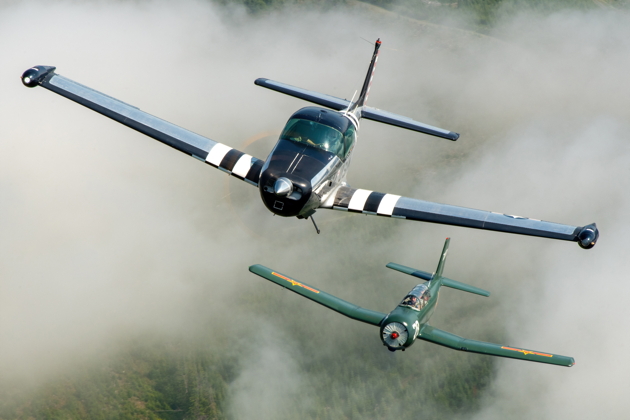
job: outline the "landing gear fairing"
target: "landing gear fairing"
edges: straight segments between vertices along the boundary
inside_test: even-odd
[[[440,290],[444,286],[488,297],[490,293],[482,289],[443,277],[442,274],[450,240],[447,238],[435,274],[392,263],[387,264],[388,267],[427,281],[414,287],[403,299],[397,307],[387,314],[376,311],[365,309],[263,266],[255,265],[249,267],[249,271],[350,318],[379,327],[381,341],[390,351],[405,350],[415,343],[417,338],[456,350],[569,367],[575,365],[574,358],[565,356],[467,339],[431,326],[428,323],[436,308]]]
[[[55,73],[55,67],[37,66],[29,69],[21,75],[23,84],[28,87],[40,86],[85,106],[259,188],[262,201],[272,213],[287,217],[310,218],[319,209],[329,209],[512,233],[578,242],[582,248],[592,248],[598,239],[599,231],[594,223],[586,226],[574,226],[548,222],[503,214],[429,202],[365,189],[356,189],[347,185],[346,177],[357,138],[361,117],[454,141],[458,139],[459,134],[415,121],[409,118],[370,107],[366,105],[381,43],[377,40],[374,51],[362,89],[356,101],[350,101],[265,79],[257,79],[254,84],[320,105],[300,109],[291,116],[275,146],[264,161],[155,117],[125,103]]]

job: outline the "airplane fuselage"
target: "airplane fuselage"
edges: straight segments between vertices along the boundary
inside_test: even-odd
[[[299,110],[292,115],[281,134],[277,143],[270,153],[262,169],[258,186],[262,200],[267,208],[275,214],[286,217],[306,218],[313,214],[323,201],[345,181],[356,139],[357,124],[355,115],[348,116],[344,113],[318,107],[307,107]]]
[[[428,323],[435,310],[439,296],[439,291],[441,284],[438,282],[431,281],[415,286],[394,310],[390,312],[382,322],[380,327],[381,339],[383,343],[390,351],[403,350],[412,345],[418,336],[424,325]]]

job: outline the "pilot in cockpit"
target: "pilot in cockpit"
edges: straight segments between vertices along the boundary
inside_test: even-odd
[[[408,296],[404,298],[400,305],[404,306],[408,306],[414,309],[420,310],[420,299],[417,297],[413,295],[408,295]]]
[[[341,145],[339,133],[333,130],[328,129],[326,130],[321,130],[320,135],[315,138],[313,144],[325,150],[338,155],[338,150],[340,145]]]
[[[294,141],[303,142],[308,142],[310,137],[312,137],[313,131],[312,122],[303,120],[292,120],[294,121],[290,128],[283,133],[283,137],[288,138]]]
[[[287,124],[280,138],[310,145],[337,155],[344,155],[344,148],[343,135],[337,129],[316,122],[300,119],[291,119]]]

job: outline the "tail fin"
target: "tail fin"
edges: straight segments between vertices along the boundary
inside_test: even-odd
[[[358,109],[360,111],[367,101],[376,65],[378,58],[379,51],[381,44],[380,37],[375,43],[374,51],[360,94],[356,102],[352,103],[349,108],[347,112],[354,112]]]
[[[358,99],[354,103],[354,95],[351,101],[308,90],[263,78],[256,79],[254,84],[273,90],[340,111],[345,114],[354,116],[353,121],[363,118],[443,138],[454,141],[459,138],[460,134],[419,122],[413,119],[365,105],[368,97],[378,57],[381,41],[377,39],[371,61]]]
[[[441,277],[444,267],[447,254],[450,242],[450,238],[446,238],[444,246],[438,265],[435,273],[433,277],[436,278]]]
[[[387,267],[424,280],[430,281],[435,280],[444,286],[488,297],[491,293],[482,289],[459,282],[442,276],[450,242],[450,238],[446,238],[442,253],[436,270],[433,274],[424,271],[394,263],[387,263]]]
[[[445,286],[456,289],[488,297],[490,294],[489,292],[482,289],[459,282],[448,278],[442,277],[442,273],[444,268],[446,258],[450,242],[450,238],[446,238],[442,254],[435,273],[433,277],[435,279],[440,279],[443,286]]]
[[[385,267],[396,270],[412,276],[417,277],[429,281],[440,278],[444,269],[445,261],[448,249],[450,242],[450,238],[446,238],[444,246],[436,271],[432,274],[424,271],[398,264],[389,262]]]

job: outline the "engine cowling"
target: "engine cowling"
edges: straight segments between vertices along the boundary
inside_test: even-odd
[[[272,169],[268,169],[262,173],[259,182],[259,190],[264,203],[269,210],[280,216],[291,217],[300,215],[308,209],[316,209],[320,203],[318,195],[312,193],[312,188],[309,181],[301,177],[283,172],[276,172]]]
[[[393,351],[405,348],[410,337],[410,334],[406,326],[399,322],[390,322],[383,326],[381,330],[381,339],[384,345],[386,345],[389,349]]]

